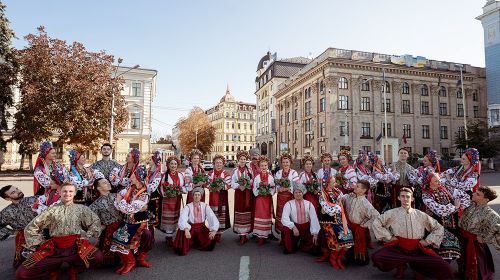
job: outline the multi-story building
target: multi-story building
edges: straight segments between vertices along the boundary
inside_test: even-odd
[[[294,75],[281,84],[275,94],[278,120],[278,138],[280,150],[289,150],[297,159],[308,153],[316,158],[325,151],[335,154],[344,146],[349,146],[355,155],[359,149],[380,153],[388,163],[396,159],[398,147],[407,146],[413,153],[424,154],[430,148],[452,155],[459,152],[454,149],[455,135],[464,135],[464,121],[486,120],[486,85],[484,68],[463,65],[464,72],[463,76],[465,96],[457,83],[460,79],[460,72],[457,64],[425,59],[424,57],[398,56],[329,48]],[[384,124],[387,123],[387,137],[384,136]],[[381,146],[385,142],[386,152]],[[387,118],[385,123],[384,104]]]
[[[310,62],[310,59],[302,57],[297,57],[277,60],[276,54],[272,55],[269,51],[258,63],[255,82],[256,84],[256,90],[257,126],[256,146],[260,149],[262,155],[266,155],[273,160],[277,155],[276,126],[275,99],[274,94],[277,90],[279,84],[295,74],[308,63]]]
[[[256,105],[251,103],[239,102],[232,96],[228,87],[225,94],[220,100],[218,104],[211,108],[205,111],[210,122],[216,129],[216,138],[211,151],[207,158],[211,160],[216,154],[220,154],[231,160],[236,159],[236,153],[240,150],[249,150],[255,146],[256,129],[255,124]]]

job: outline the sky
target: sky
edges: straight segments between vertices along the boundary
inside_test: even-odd
[[[104,50],[108,53],[124,59],[122,65],[131,66],[138,64],[144,68],[157,70],[157,95],[153,103],[153,134],[160,137],[170,133],[177,120],[186,115],[194,105],[206,109],[217,104],[228,86],[236,100],[255,103],[255,79],[257,64],[267,51],[276,52],[278,59],[297,56],[316,57],[329,47],[397,55],[412,54],[430,59],[464,63],[484,67],[484,53],[483,30],[480,22],[474,18],[481,14],[486,1],[468,0],[349,0],[318,0],[298,1],[294,0],[208,1],[181,0],[177,1],[87,0],[83,1],[31,0],[2,0],[7,6],[6,12],[17,38],[13,43],[16,48],[22,48],[27,44],[23,37],[30,33],[35,33],[38,26],[43,25],[50,36],[71,42],[80,41],[91,51]]]

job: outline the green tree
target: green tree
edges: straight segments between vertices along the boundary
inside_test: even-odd
[[[461,149],[465,149],[467,146],[470,147],[476,148],[479,152],[481,158],[491,158],[495,156],[500,148],[500,141],[496,140],[490,138],[490,135],[499,131],[498,128],[488,128],[487,123],[483,121],[478,121],[467,124],[467,142],[465,139],[464,135],[462,135],[457,132],[455,135],[455,147]]]

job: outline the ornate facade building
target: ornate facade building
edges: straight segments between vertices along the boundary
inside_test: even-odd
[[[256,108],[255,104],[236,101],[234,97],[232,96],[228,87],[225,94],[220,100],[218,104],[211,108],[205,111],[209,120],[216,129],[216,139],[212,147],[211,153],[205,157],[211,161],[216,154],[220,154],[231,160],[235,160],[237,151],[242,150],[249,150],[254,147],[256,133],[255,120]]]
[[[440,61],[428,60],[422,57],[398,56],[329,48],[294,75],[280,84],[274,96],[276,100],[277,131],[280,150],[289,150],[298,160],[304,155],[309,154],[316,158],[325,151],[335,154],[344,146],[349,146],[355,155],[361,149],[380,153],[388,163],[397,159],[397,151],[400,146],[408,147],[412,153],[424,154],[429,149],[435,149],[444,154],[452,155],[461,151],[455,151],[454,142],[456,135],[464,135],[464,121],[486,120],[486,90],[485,69],[467,65],[463,66],[465,97],[457,83],[460,79],[460,71],[456,64]],[[384,134],[384,103],[386,108],[387,122],[387,138]],[[381,147],[384,142],[386,151]],[[383,88],[386,96],[384,100]]]

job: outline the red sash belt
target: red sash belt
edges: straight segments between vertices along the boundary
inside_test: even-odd
[[[425,247],[421,244],[419,239],[410,239],[401,237],[397,237],[397,239],[387,243],[383,246],[386,247],[397,246],[404,250],[409,251],[411,251],[418,250],[427,255],[434,256],[438,256],[438,254],[431,249]]]
[[[466,239],[465,249],[466,259],[465,270],[466,276],[470,276],[470,279],[477,279],[477,254],[476,249],[474,243],[477,239],[477,235],[474,234],[468,231],[461,229],[460,228],[460,232],[462,236]]]
[[[199,229],[205,224],[203,223],[195,223],[191,224],[191,229]]]
[[[24,230],[19,230],[16,232],[15,241],[15,260],[19,260],[21,259],[21,255],[23,248],[24,243],[25,245],[25,239]]]
[[[294,223],[295,225],[299,231],[303,231],[310,232],[310,222],[305,222],[307,223],[298,224],[300,223]]]
[[[362,227],[360,224],[357,224],[349,221],[349,226],[352,231],[354,235],[354,253],[359,255],[364,254],[367,250],[367,229]]]

